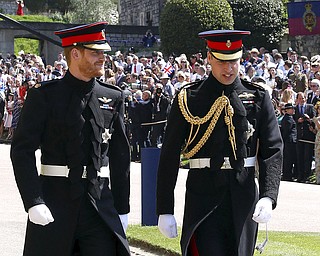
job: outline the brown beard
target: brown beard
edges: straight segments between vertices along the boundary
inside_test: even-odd
[[[81,61],[80,65],[79,63],[79,70],[84,76],[92,78],[97,77],[99,77],[103,75],[103,68],[99,69],[94,65],[98,62],[93,63],[95,64],[93,65],[84,58]]]

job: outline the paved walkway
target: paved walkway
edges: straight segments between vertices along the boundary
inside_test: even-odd
[[[281,182],[278,206],[273,213],[273,217],[269,225],[269,230],[283,231],[320,232],[320,205],[319,201],[320,195],[320,186],[316,185],[284,182]],[[11,164],[9,156],[10,145],[0,144],[0,174],[1,172],[0,186],[0,255],[5,256],[21,256],[22,252],[26,220],[27,216],[23,209],[22,202],[15,183]],[[129,224],[141,224],[141,164],[137,163],[132,163],[131,174],[131,211],[129,215]],[[185,188],[184,184],[187,176],[187,170],[182,169],[179,174],[175,192],[176,200],[175,214],[178,225],[182,224],[183,207]],[[133,255],[153,256],[153,255],[137,248],[132,247]],[[262,230],[265,227],[261,226]]]

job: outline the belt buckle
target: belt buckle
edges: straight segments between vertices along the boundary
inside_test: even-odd
[[[224,161],[221,167],[221,169],[232,169],[230,162],[229,157],[224,157]]]

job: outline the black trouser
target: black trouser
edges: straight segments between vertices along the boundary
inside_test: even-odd
[[[297,150],[296,143],[289,143],[289,142],[284,144],[283,157],[283,171],[282,180],[287,181],[292,181],[293,175],[294,175],[293,170],[293,168],[296,168]]]
[[[48,177],[40,176],[43,183],[44,197],[47,202],[47,206],[51,211],[55,221],[45,226],[38,225],[28,221],[23,256],[69,256],[73,255],[90,256],[113,256],[117,255],[116,248],[119,248],[119,242],[114,233],[101,218],[89,199],[86,192],[79,198],[72,200],[69,199],[68,189],[70,189],[70,184],[69,180],[64,178]],[[81,182],[84,187],[84,191],[87,191],[88,180],[82,179]]]
[[[155,124],[157,125],[153,125],[151,132],[151,146],[153,147],[157,147],[157,145],[162,143],[163,142],[163,138],[165,129],[165,124]]]
[[[297,144],[297,151],[298,177],[298,181],[304,181],[309,178],[311,174],[312,160],[314,152],[314,144],[311,143],[299,142]]]
[[[87,196],[85,196],[82,203],[81,208],[78,219],[78,224],[75,235],[75,248],[73,256],[79,255],[84,256],[116,256],[116,239],[114,234],[101,219],[97,212],[92,205]]]
[[[237,255],[235,237],[232,210],[230,193],[227,193],[222,203],[218,206],[216,210],[207,217],[199,226],[196,230],[194,234],[195,241],[199,256],[232,256]]]

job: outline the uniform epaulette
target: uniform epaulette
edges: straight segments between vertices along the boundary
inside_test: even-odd
[[[116,86],[117,85],[108,84],[97,79],[96,81],[102,86],[112,89],[120,91],[122,91],[120,87]]]
[[[188,83],[183,86],[182,86],[181,90],[182,88],[186,89],[190,88],[194,86],[199,85],[204,81],[202,80],[198,81],[196,81],[189,83]]]
[[[266,90],[261,84],[252,82],[245,80],[241,80],[242,84],[249,89],[259,89],[264,91]]]
[[[54,80],[43,81],[40,83],[38,83],[34,85],[34,88],[39,89],[37,88],[41,88],[51,85],[55,84],[60,80],[58,79],[52,79]]]

